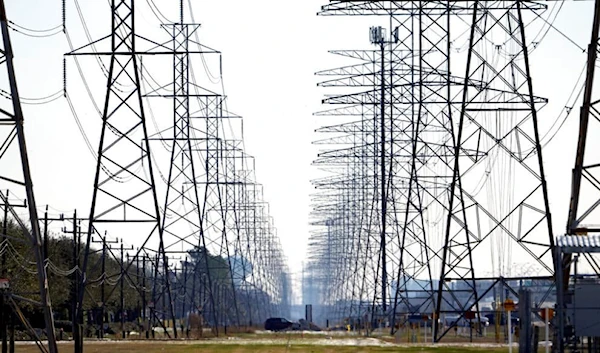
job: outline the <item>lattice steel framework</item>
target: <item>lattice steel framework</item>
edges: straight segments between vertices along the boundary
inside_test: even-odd
[[[599,192],[600,188],[598,173],[599,166],[597,155],[591,151],[594,147],[593,141],[588,141],[588,131],[593,129],[600,116],[598,109],[598,101],[594,95],[595,74],[598,55],[598,43],[600,27],[600,2],[596,1],[592,31],[591,41],[588,47],[587,73],[583,100],[580,112],[580,124],[576,158],[573,173],[571,197],[567,227],[567,234],[574,235],[600,232],[600,226],[593,223],[585,223],[598,219]]]
[[[475,272],[474,259],[483,256],[481,249],[485,241],[500,241],[499,250],[515,251],[519,257],[532,260],[547,273],[552,275],[553,234],[538,126],[537,110],[546,103],[544,99],[534,96],[525,31],[524,12],[541,10],[538,4],[515,1],[509,3],[473,2],[466,70],[462,94],[455,153],[459,157],[461,148],[482,152],[473,158],[456,158],[454,162],[454,176],[450,187],[449,208],[438,294],[437,312],[442,312],[445,304],[448,310],[464,312],[475,306],[478,310],[478,295],[474,284]],[[450,292],[447,279],[457,278],[457,285],[471,291],[469,297],[462,300],[444,297],[444,292]],[[469,186],[486,179],[498,190],[487,187],[487,196],[477,195],[477,189]],[[497,55],[489,54],[490,44],[487,39],[495,35],[505,39],[503,44],[495,49]],[[503,275],[512,264],[500,264],[499,274]],[[439,340],[446,332],[438,332]],[[481,80],[479,84],[473,84],[472,80]],[[516,243],[516,249],[510,249]]]
[[[391,38],[374,43],[381,48],[374,51],[334,51],[334,53],[363,60],[362,64],[317,73],[343,77],[323,82],[321,86],[340,86],[367,87],[372,90],[355,95],[369,98],[351,102],[346,95],[327,98],[324,102],[347,105],[317,114],[324,115],[363,117],[360,121],[319,129],[323,132],[348,134],[317,142],[321,144],[353,144],[351,148],[321,153],[317,163],[348,164],[347,176],[328,181],[316,181],[317,187],[347,189],[339,207],[350,203],[353,207],[365,207],[343,217],[349,221],[358,220],[357,227],[347,235],[352,251],[340,247],[337,253],[358,252],[365,262],[380,257],[377,267],[381,268],[381,276],[377,271],[372,274],[349,271],[355,278],[349,282],[363,283],[352,290],[353,295],[373,286],[369,281],[387,283],[368,301],[373,316],[377,305],[381,307],[380,319],[386,320],[392,327],[404,324],[410,314],[433,311],[433,284],[430,263],[436,252],[429,243],[427,232],[432,231],[423,215],[426,210],[439,212],[443,205],[441,198],[443,182],[436,180],[449,173],[438,172],[441,167],[427,164],[439,158],[447,169],[452,156],[448,139],[450,108],[448,42],[447,38],[448,10],[444,6],[415,16],[390,17]],[[379,227],[380,237],[378,243],[369,245],[361,230],[365,225]],[[341,14],[326,6],[323,15]],[[364,315],[353,311],[349,316],[364,319]],[[386,268],[388,262],[393,272],[387,280]],[[422,33],[425,40],[419,40],[417,33]],[[353,304],[366,301],[354,299]],[[384,299],[386,290],[390,299]],[[331,187],[335,182],[341,186]],[[375,219],[373,212],[380,214]]]
[[[598,56],[600,28],[600,0],[595,2],[590,44],[587,49],[587,68],[582,105],[580,109],[579,134],[575,164],[573,169],[571,195],[566,231],[567,235],[578,235],[582,236],[597,235],[600,231],[600,226],[596,222],[599,218],[598,208],[600,197],[599,168],[596,142],[588,139],[588,133],[597,130],[600,113],[598,109],[596,69],[598,62]],[[555,253],[555,266],[558,291],[557,296],[557,316],[558,327],[555,343],[557,352],[564,352],[567,345],[570,350],[579,350],[579,337],[575,337],[579,329],[566,331],[567,324],[574,328],[574,322],[567,322],[567,308],[574,305],[574,296],[577,279],[572,279],[572,272],[577,276],[577,266],[580,274],[585,273],[589,279],[600,277],[600,260],[597,253],[581,253],[574,258],[572,253],[557,249]],[[588,338],[587,343],[593,340]]]
[[[138,54],[136,46],[135,15],[134,0],[112,0],[111,5],[111,34],[101,40],[110,39],[110,50],[106,52],[96,52],[86,53],[85,49],[94,42],[68,54],[71,55],[110,55],[106,95],[104,105],[94,187],[90,213],[85,255],[82,268],[82,287],[85,288],[88,257],[92,234],[103,236],[106,231],[113,236],[128,234],[127,239],[142,244],[133,259],[143,256],[153,259],[154,266],[164,280],[164,293],[169,304],[163,311],[161,318],[169,317],[176,320],[170,290],[168,261],[165,251],[153,170],[140,82]],[[85,291],[82,289],[77,310],[79,321],[83,321],[83,309],[82,304]],[[83,341],[81,335],[75,332],[76,347],[81,350]],[[137,282],[128,277],[129,282],[133,285]],[[133,261],[126,265],[127,273]],[[160,313],[154,310],[157,320]],[[177,337],[176,327],[173,334]]]
[[[321,15],[386,16],[390,19],[390,30],[398,40],[381,65],[377,51],[334,51],[339,54],[364,60],[363,64],[318,73],[340,77],[324,82],[321,86],[372,87],[362,92],[328,97],[323,102],[340,106],[318,115],[348,116],[359,120],[318,129],[336,135],[317,143],[345,147],[320,153],[316,164],[328,166],[333,175],[315,182],[317,189],[327,190],[318,195],[316,210],[321,227],[328,224],[328,233],[322,231],[313,236],[316,260],[312,265],[317,272],[325,266],[332,266],[343,273],[332,286],[320,289],[329,294],[326,305],[344,313],[335,317],[361,319],[368,313],[372,322],[378,316],[392,325],[402,324],[407,314],[457,313],[461,315],[478,305],[474,258],[489,257],[484,250],[518,254],[520,261],[531,261],[551,275],[552,233],[537,121],[537,110],[547,101],[533,95],[525,30],[530,13],[543,11],[545,6],[530,2],[516,1],[498,3],[482,1],[427,2],[405,1],[332,1],[322,9]],[[463,22],[469,39],[465,54],[453,54],[451,28],[460,29]],[[503,253],[490,269],[501,276],[510,274],[510,256]],[[371,272],[361,272],[346,264],[353,255],[355,263],[370,263]],[[393,311],[386,308],[385,281],[389,293],[393,293]],[[398,272],[391,279],[383,266],[385,261]],[[359,299],[355,295],[369,290],[382,293]],[[365,307],[366,302],[372,309],[357,312],[340,308]],[[384,236],[375,242],[369,240],[374,232]],[[437,327],[436,340],[446,334]],[[464,70],[465,78],[450,75]],[[381,215],[390,214],[388,223]],[[357,226],[347,222],[356,219]],[[371,206],[374,213],[365,212]]]
[[[9,30],[5,2],[0,0],[0,25],[2,33],[2,47],[0,51],[0,64],[4,67],[2,78],[9,103],[3,105],[0,109],[0,189],[0,210],[2,214],[3,224],[0,233],[4,254],[7,244],[18,242],[27,244],[29,248],[28,252],[20,254],[27,267],[31,263],[35,263],[38,289],[31,299],[40,306],[44,316],[48,340],[47,347],[40,343],[39,337],[36,337],[36,342],[41,351],[55,353],[57,349],[49,287],[48,276],[45,265],[43,247],[38,219],[24,129],[24,119],[15,72],[14,55]],[[26,299],[33,294],[20,291],[19,275],[21,271],[17,270],[8,275],[6,268],[1,268],[3,278],[9,280],[14,288],[14,295],[2,293],[2,318],[7,307],[16,312],[21,320],[25,320],[15,300]],[[8,234],[8,220],[16,222],[21,234]],[[6,350],[6,322],[2,322],[2,347]],[[29,219],[23,219],[16,210],[17,206],[26,208]],[[26,322],[21,322],[28,329],[32,328]]]
[[[167,195],[164,219],[166,224],[173,225],[179,220],[183,221],[182,227],[164,236],[172,236],[175,241],[167,244],[166,251],[170,254],[200,255],[200,259],[193,270],[188,269],[187,258],[181,258],[181,268],[173,268],[175,285],[178,295],[177,305],[183,317],[187,308],[197,308],[200,314],[211,323],[217,334],[220,326],[233,326],[252,325],[275,313],[274,303],[281,299],[282,292],[268,286],[275,284],[278,288],[284,285],[283,277],[278,279],[284,260],[275,231],[268,228],[267,233],[274,238],[260,240],[261,224],[268,215],[255,209],[262,208],[262,192],[247,191],[255,187],[253,159],[244,152],[243,141],[235,138],[231,121],[241,121],[241,117],[229,113],[226,109],[225,96],[199,82],[192,74],[190,54],[219,53],[191,39],[197,27],[192,30],[183,28],[191,25],[175,24],[173,33],[175,60],[175,82],[174,91],[176,118],[176,130],[180,132],[174,141],[180,140],[182,145],[173,144],[170,181],[174,170],[185,179],[175,183],[169,182],[167,187],[176,193],[171,198]],[[271,263],[263,261],[252,249],[263,251],[277,263],[277,268],[270,268]],[[159,88],[146,96],[172,97],[161,93]],[[187,169],[174,167],[180,157]],[[203,281],[203,287],[196,290],[195,282]],[[263,307],[253,307],[253,303],[263,301]],[[203,279],[197,278],[198,272],[204,272]],[[183,215],[178,210],[184,202]],[[189,46],[201,47],[197,52]],[[188,223],[194,224],[191,234]],[[197,239],[195,246],[190,239]],[[185,114],[187,118],[177,119]]]
[[[137,251],[126,250],[128,259],[122,272],[129,284],[138,290],[145,324],[167,326],[166,320],[173,320],[175,338],[180,327],[174,324],[191,312],[198,313],[218,334],[219,327],[253,325],[273,315],[281,315],[289,304],[289,274],[279,240],[263,196],[262,186],[255,181],[253,158],[245,153],[239,132],[227,132],[227,122],[241,118],[226,111],[225,96],[198,83],[192,69],[192,57],[218,52],[199,43],[196,32],[198,25],[184,24],[182,3],[179,23],[162,25],[172,37],[165,43],[147,39],[135,33],[134,2],[114,0],[111,5],[113,18],[111,34],[73,51],[67,55],[110,55],[108,82],[86,254],[90,253],[91,233],[116,236],[125,232],[136,236],[125,239],[140,245]],[[173,57],[173,82],[145,92],[140,83],[149,83],[147,76],[140,77],[143,70],[150,77],[153,66],[139,67],[139,57],[148,55]],[[167,98],[173,102],[173,120],[164,131],[159,129],[149,138],[146,127],[145,111],[142,98],[150,111],[149,97]],[[149,140],[160,140],[169,155],[169,173],[167,178],[154,166],[158,157],[151,155]],[[166,194],[160,195],[164,208],[158,206],[154,172],[166,183]],[[100,51],[94,47],[110,42],[110,50]],[[142,43],[143,50],[136,46],[136,39]],[[84,263],[84,272],[87,267],[87,257]],[[130,270],[136,263],[136,271]]]

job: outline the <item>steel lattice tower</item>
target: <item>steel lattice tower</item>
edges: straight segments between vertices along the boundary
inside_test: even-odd
[[[545,6],[519,1],[499,4],[483,1],[427,2],[363,1],[330,1],[321,11],[320,15],[387,16],[390,20],[389,30],[398,40],[398,45],[389,50],[387,63],[378,64],[377,51],[334,51],[340,54],[364,60],[364,66],[352,65],[323,73],[340,77],[324,82],[320,86],[372,87],[361,92],[327,97],[323,102],[340,106],[318,115],[348,116],[359,121],[322,128],[318,131],[338,134],[318,144],[343,145],[347,147],[320,153],[316,164],[327,166],[334,176],[315,181],[317,189],[324,189],[314,211],[331,210],[331,214],[318,216],[323,222],[356,214],[341,207],[346,205],[362,214],[358,226],[340,224],[334,242],[323,240],[323,232],[313,237],[323,252],[316,254],[324,267],[328,254],[341,259],[342,265],[330,264],[343,273],[340,282],[352,282],[352,299],[347,302],[341,299],[349,290],[334,291],[330,303],[343,307],[365,306],[353,293],[377,292],[382,283],[388,282],[388,293],[393,293],[393,310],[386,309],[385,287],[372,297],[372,318],[380,307],[390,321],[398,323],[399,313],[452,313],[462,315],[478,303],[475,266],[471,259],[481,256],[486,244],[502,252],[515,253],[551,273],[552,229],[538,133],[537,111],[546,101],[533,95],[523,13],[543,11]],[[460,16],[468,23],[469,43],[466,54],[468,63],[463,78],[449,74],[457,71],[452,48],[451,21]],[[492,271],[504,276],[512,264],[502,262],[506,255],[501,254]],[[348,252],[356,248],[355,264],[348,267]],[[391,277],[382,265],[386,260],[397,272]],[[493,47],[491,38],[504,38],[502,44]],[[373,226],[382,237],[373,243]],[[500,192],[513,189],[504,198]],[[436,332],[439,340],[445,333]]]
[[[204,224],[203,234],[207,250],[226,259],[226,267],[219,266],[213,267],[209,270],[225,272],[225,276],[219,281],[215,281],[209,290],[219,297],[215,301],[211,309],[217,323],[221,322],[226,317],[228,321],[233,320],[240,326],[240,320],[237,305],[237,298],[233,284],[233,276],[231,264],[230,241],[235,233],[229,226],[228,217],[233,215],[229,208],[228,197],[232,197],[229,178],[234,176],[228,174],[226,162],[227,152],[227,143],[222,134],[222,121],[228,118],[224,113],[224,97],[220,95],[204,94],[199,100],[201,104],[200,111],[205,123],[206,139],[203,150],[205,164],[204,187],[204,198],[201,213]],[[218,317],[217,312],[222,313],[227,311],[225,317]]]
[[[595,2],[590,44],[587,49],[587,60],[586,77],[582,104],[580,109],[579,134],[575,163],[572,174],[571,196],[566,231],[566,235],[581,236],[581,244],[589,244],[588,236],[597,236],[600,231],[598,224],[593,222],[598,219],[599,192],[600,188],[598,181],[598,158],[595,152],[594,141],[588,139],[588,134],[598,129],[598,119],[599,115],[596,87],[597,83],[596,72],[598,61],[598,44],[600,32],[600,0]],[[587,272],[588,278],[600,277],[600,265],[598,255],[593,253],[582,253],[574,257],[572,253],[563,253],[557,249],[555,253],[555,264],[557,288],[557,328],[553,342],[556,346],[556,352],[564,352],[567,345],[570,351],[578,349],[578,339],[573,340],[572,336],[577,334],[578,329],[575,322],[568,323],[576,328],[569,335],[566,331],[568,306],[575,307],[575,299],[577,283],[577,267],[582,268]],[[575,272],[575,277],[572,281],[572,272]]]
[[[591,42],[588,48],[587,71],[583,100],[580,112],[580,124],[576,158],[573,173],[572,187],[568,221],[567,222],[567,234],[572,235],[595,233],[600,232],[600,227],[589,222],[597,217],[598,195],[598,164],[594,154],[590,150],[590,144],[587,139],[589,131],[598,117],[598,102],[595,98],[594,89],[596,65],[598,56],[598,43],[600,28],[600,2],[596,0]]]
[[[362,60],[360,64],[317,73],[343,77],[320,83],[324,87],[337,86],[366,87],[372,90],[353,95],[355,100],[342,96],[329,97],[323,102],[347,105],[317,114],[324,115],[363,117],[359,121],[338,126],[323,128],[317,131],[349,134],[318,142],[321,144],[354,144],[350,149],[321,153],[319,164],[325,156],[339,164],[350,163],[348,177],[341,188],[351,190],[341,204],[354,203],[365,206],[371,197],[376,203],[370,206],[371,210],[355,211],[346,217],[350,222],[362,214],[354,235],[348,235],[358,243],[351,246],[359,252],[364,251],[361,261],[371,261],[378,256],[381,273],[365,273],[358,275],[353,270],[355,280],[362,277],[363,283],[352,290],[359,293],[374,285],[364,282],[370,276],[381,282],[381,300],[372,300],[372,306],[381,305],[385,317],[394,325],[397,312],[417,313],[433,311],[433,293],[430,261],[435,252],[429,243],[423,213],[425,209],[440,208],[438,175],[428,163],[435,158],[450,159],[447,141],[443,139],[449,128],[448,70],[447,9],[442,6],[416,16],[390,17],[390,39],[382,38],[380,29],[372,28],[371,40],[381,48],[374,51],[334,51],[333,53]],[[373,245],[360,244],[368,241],[361,233],[360,222],[374,223],[381,235],[376,251]],[[414,40],[415,33],[429,34],[427,41]],[[342,14],[338,10],[327,7],[322,15]],[[391,275],[384,273],[386,262],[393,268]],[[373,219],[372,211],[379,213],[380,221]],[[357,188],[362,190],[362,195],[354,194]],[[386,290],[390,299],[384,299]],[[361,268],[368,269],[366,262]]]
[[[182,1],[179,23],[163,24],[171,38],[165,43],[149,40],[135,33],[133,0],[119,1],[112,2],[113,32],[108,36],[75,50],[67,55],[110,55],[108,83],[94,195],[86,253],[90,254],[91,233],[117,235],[124,233],[136,234],[141,245],[133,256],[127,251],[127,261],[122,271],[128,283],[139,291],[144,314],[149,307],[152,322],[166,327],[165,319],[175,321],[195,310],[214,327],[217,334],[220,326],[238,326],[256,323],[282,312],[289,303],[289,273],[261,186],[255,179],[253,158],[245,153],[243,143],[229,123],[242,120],[226,111],[226,96],[197,82],[192,68],[193,54],[221,53],[200,44],[196,33],[198,25],[184,23]],[[147,132],[143,99],[154,120],[149,97],[167,98],[172,101],[173,119],[165,130],[158,129],[150,138]],[[141,68],[140,56],[172,56],[173,82],[157,88],[149,84],[148,78],[156,82],[147,66]],[[151,154],[149,140],[160,140],[169,155],[169,173],[166,179],[156,166],[155,156]],[[158,206],[154,172],[166,183],[166,193],[159,195],[163,209]],[[95,47],[109,42],[111,46],[109,51],[96,51]],[[134,263],[139,267],[134,279],[130,270]],[[148,83],[151,89],[147,93],[140,83]],[[139,49],[136,39],[146,46],[151,49]],[[167,86],[172,87],[172,93],[164,94]],[[84,271],[88,268],[86,255]]]
[[[174,119],[172,129],[173,136],[172,141],[168,180],[161,226],[165,237],[165,251],[170,254],[178,253],[187,255],[187,252],[198,253],[201,259],[194,269],[188,274],[184,267],[177,282],[187,282],[188,276],[192,276],[192,282],[196,278],[195,273],[200,267],[206,270],[206,282],[208,290],[204,291],[212,307],[215,307],[215,299],[212,290],[212,281],[206,251],[200,249],[206,249],[201,208],[198,178],[199,174],[197,170],[201,163],[197,155],[195,146],[204,138],[195,137],[198,132],[191,122],[192,118],[190,108],[194,95],[191,91],[192,85],[190,78],[190,43],[195,32],[199,29],[199,25],[183,24],[183,12],[179,24],[165,25],[172,35],[173,49],[173,105]],[[196,307],[195,298],[191,298],[190,307]],[[182,309],[183,314],[188,298],[184,298]],[[213,318],[216,322],[216,312],[213,310]],[[181,285],[185,290],[188,285]]]
[[[136,48],[135,17],[134,0],[113,0],[111,4],[112,24],[110,38],[110,51],[89,53],[93,55],[110,55],[107,88],[103,112],[97,164],[86,245],[86,251],[82,269],[83,287],[85,287],[87,265],[90,248],[91,236],[96,233],[102,236],[105,232],[115,235],[128,233],[135,234],[138,241],[142,244],[134,258],[142,254],[158,260],[153,264],[158,271],[160,267],[165,282],[163,288],[169,304],[168,314],[170,318],[175,318],[170,291],[168,262],[164,246],[159,207],[156,190],[141,90],[138,59],[139,53]],[[83,320],[83,310],[82,305],[84,292],[82,289],[77,310],[79,320]],[[83,50],[85,46],[68,55],[86,55]],[[82,349],[82,337],[76,332],[75,340]],[[147,173],[139,172],[147,168]]]
[[[199,197],[196,182],[196,168],[192,148],[194,139],[191,135],[192,127],[190,123],[190,107],[189,52],[188,43],[191,35],[199,28],[195,25],[174,24],[169,26],[172,30],[173,42],[173,66],[174,70],[173,83],[173,103],[174,119],[172,128],[172,144],[169,173],[165,202],[163,210],[162,224],[163,232],[171,236],[172,241],[165,244],[165,248],[169,250],[177,250],[177,245],[186,245],[194,247],[198,246],[192,237],[198,237],[202,226],[199,214]]]
[[[553,238],[552,227],[539,133],[537,111],[547,101],[534,95],[525,33],[524,12],[539,10],[539,5],[516,1],[500,4],[489,2],[473,2],[473,7],[466,67],[456,141],[453,177],[450,187],[449,205],[438,294],[437,313],[442,312],[445,304],[448,310],[464,312],[478,305],[473,258],[482,252],[478,249],[488,238],[507,239],[510,244],[516,244],[519,256],[527,257],[545,270],[547,274],[552,274]],[[488,194],[486,199],[476,194],[467,187],[483,177],[500,178],[507,174],[517,179],[501,181],[501,187],[509,188],[506,202],[500,205],[495,198],[500,194]],[[496,63],[486,52],[490,45],[485,40],[494,35],[500,36],[506,40],[499,50],[503,50],[503,58]],[[457,285],[471,291],[470,296],[460,301],[445,299],[444,292],[451,292],[447,279],[456,278]],[[460,158],[463,149],[477,151],[475,158]],[[490,166],[494,159],[507,164],[500,169]],[[438,340],[445,334],[438,332]]]
[[[7,241],[12,242],[17,241],[24,242],[30,245],[30,253],[24,254],[26,259],[35,262],[37,271],[37,281],[39,289],[39,301],[44,317],[48,341],[47,348],[50,353],[56,353],[57,349],[48,277],[44,255],[31,174],[24,130],[24,119],[15,72],[12,47],[5,6],[5,2],[0,0],[0,23],[2,34],[2,47],[0,51],[0,64],[6,67],[5,74],[8,82],[10,95],[10,106],[0,109],[0,186],[4,189],[0,191],[0,209],[2,213],[4,225],[0,233],[3,245]],[[21,320],[25,320],[14,297],[2,293],[2,318],[6,306],[18,311]],[[23,220],[15,210],[16,206],[14,197],[25,199],[25,204],[20,206],[26,207],[29,220]],[[7,232],[9,217],[17,223],[24,239],[16,238]],[[2,276],[9,280],[18,280],[18,273],[7,275],[6,270],[2,268]],[[2,332],[3,350],[5,347],[6,339],[5,332]],[[45,347],[36,342],[42,351],[46,351]]]
[[[264,280],[281,270],[270,268],[262,257],[264,251],[268,257],[274,256],[279,263],[284,260],[279,256],[281,249],[268,248],[277,238],[258,240],[265,213],[255,212],[256,208],[262,209],[262,192],[250,191],[254,187],[252,158],[243,152],[243,141],[228,135],[226,127],[232,129],[231,121],[241,121],[241,117],[229,113],[226,109],[226,97],[197,82],[191,71],[191,54],[219,53],[193,40],[197,27],[190,29],[190,25],[176,24],[167,27],[173,27],[175,78],[174,92],[176,117],[174,131],[177,135],[171,153],[167,200],[164,212],[165,233],[173,242],[166,240],[166,251],[170,254],[180,254],[194,252],[201,257],[199,270],[206,272],[205,282],[199,292],[209,300],[188,303],[190,295],[189,283],[197,280],[195,271],[186,270],[186,260],[182,261],[182,268],[175,270],[175,285],[185,298],[179,302],[183,316],[186,307],[197,306],[213,324],[217,334],[220,326],[251,324],[265,319],[278,295]],[[252,303],[258,300],[261,290],[269,295],[262,308],[252,308]],[[145,96],[172,97],[160,93],[160,88]],[[190,50],[190,45],[201,46],[199,51]],[[185,229],[194,224],[192,232]],[[258,256],[252,249],[261,251]],[[197,238],[197,244],[190,241]]]

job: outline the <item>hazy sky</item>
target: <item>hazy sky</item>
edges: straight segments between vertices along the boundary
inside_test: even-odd
[[[304,258],[309,229],[308,223],[310,180],[317,175],[310,162],[316,157],[316,150],[310,142],[318,138],[312,130],[327,123],[326,118],[313,117],[312,113],[321,109],[320,100],[324,91],[317,88],[314,72],[343,64],[326,52],[333,49],[369,49],[368,27],[379,20],[372,18],[317,17],[316,13],[326,0],[283,1],[271,0],[192,0],[196,21],[201,23],[200,36],[202,43],[223,52],[223,75],[230,110],[244,117],[245,141],[247,151],[256,157],[256,177],[265,187],[265,199],[271,203],[271,212],[293,271],[298,271]],[[45,105],[25,105],[26,129],[38,207],[49,204],[55,212],[71,212],[75,207],[87,217],[91,198],[95,163],[88,151],[64,99]],[[551,28],[531,56],[534,90],[537,95],[551,99],[549,105],[540,111],[540,126],[543,136],[562,111],[584,65],[586,54]],[[17,75],[22,97],[29,98],[45,96],[62,89],[63,54],[69,50],[63,33],[47,38],[31,38],[12,31]],[[574,111],[555,138],[545,147],[544,154],[556,234],[564,233],[570,188],[570,175],[575,153],[579,101]],[[34,29],[45,29],[61,24],[61,0],[7,0],[8,18],[20,25]],[[590,35],[593,1],[565,3],[554,25],[581,47],[587,47]],[[69,61],[69,88],[92,146],[97,149],[100,120],[82,91],[75,65]],[[109,34],[110,26],[109,8],[105,0],[79,0],[93,39]],[[69,32],[76,47],[87,43],[72,0],[67,0],[67,18]],[[138,26],[141,32],[156,33],[158,22],[145,1],[137,1]],[[90,65],[89,82],[99,103],[103,102],[105,83],[97,66]],[[178,0],[154,0],[166,18],[177,20]]]

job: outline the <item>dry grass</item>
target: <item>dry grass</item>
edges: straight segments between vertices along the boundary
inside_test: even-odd
[[[336,346],[301,344],[288,345],[283,342],[277,342],[273,344],[241,344],[225,342],[220,343],[202,342],[166,342],[156,341],[152,342],[142,341],[134,341],[130,342],[86,342],[85,353],[115,353],[119,352],[138,353],[177,353],[206,352],[229,353],[285,353],[289,352],[326,353],[384,353],[388,352],[403,353],[467,353],[471,352],[502,353],[508,352],[508,348],[494,348],[488,347],[484,348],[450,347],[410,347],[388,346],[381,347],[377,346]],[[36,346],[19,344],[16,348],[17,353],[35,353],[39,352]],[[73,352],[72,344],[64,342],[59,345],[59,352]]]
[[[321,332],[317,333],[289,332],[274,333],[263,331],[254,331],[249,329],[234,333],[229,331],[226,337],[222,331],[217,339],[210,332],[203,334],[200,340],[176,341],[168,341],[164,340],[148,341],[140,339],[135,339],[124,341],[85,341],[85,353],[118,353],[122,352],[141,353],[184,353],[199,352],[236,353],[289,353],[298,353],[302,352],[315,353],[426,353],[507,353],[509,348],[493,345],[493,333],[488,332],[488,337],[480,337],[474,340],[475,345],[469,345],[468,337],[451,335],[446,342],[433,347],[426,343],[407,344],[408,340],[408,333],[394,337],[382,334],[375,337],[367,338],[356,333],[338,332]],[[17,343],[16,353],[35,353],[39,352],[38,348],[34,345],[26,343]],[[70,341],[59,342],[59,352],[73,352],[73,346]],[[423,342],[420,336],[418,342]],[[512,351],[517,352],[516,346]],[[545,351],[541,347],[540,352]]]

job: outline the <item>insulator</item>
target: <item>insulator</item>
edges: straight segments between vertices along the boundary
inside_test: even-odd
[[[63,29],[63,33],[67,32],[66,31],[66,0],[62,0],[62,17]]]
[[[183,0],[180,0],[180,23],[183,24],[184,18],[184,7]]]
[[[63,58],[63,94],[65,98],[67,94],[67,73],[66,60],[67,59]]]

